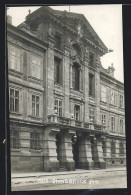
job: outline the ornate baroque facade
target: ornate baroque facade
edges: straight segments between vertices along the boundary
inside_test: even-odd
[[[43,171],[70,170],[75,170],[75,168],[85,169],[104,168],[111,166],[122,166],[126,164],[126,151],[124,107],[124,87],[122,83],[114,78],[114,69],[112,65],[107,69],[103,68],[99,58],[109,52],[107,48],[83,15],[64,11],[57,11],[45,6],[35,11],[27,16],[25,22],[16,27],[12,25],[8,17],[7,31],[8,57],[9,102],[10,118],[10,136],[11,158],[11,165],[12,171]]]

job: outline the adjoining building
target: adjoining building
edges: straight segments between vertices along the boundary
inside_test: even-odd
[[[10,16],[7,17],[7,37],[9,93],[10,129],[11,167],[12,171],[50,171],[84,169],[105,168],[111,166],[122,166],[126,164],[126,149],[125,126],[124,99],[124,84],[114,78],[114,69],[112,64],[108,69],[104,69],[99,58],[109,52],[108,48],[104,44],[87,20],[82,14],[54,10],[46,6],[44,6],[27,15],[25,22],[16,27],[12,25]]]

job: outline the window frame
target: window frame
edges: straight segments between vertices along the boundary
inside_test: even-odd
[[[21,48],[18,47],[14,45],[10,44],[8,46],[8,50],[9,64],[9,68],[12,70],[19,72],[21,72]],[[14,54],[11,53],[11,48],[15,49],[14,50]],[[12,64],[12,63],[17,63],[13,65]]]
[[[95,75],[90,73],[89,74],[89,97],[93,97],[94,99],[95,95]]]
[[[37,150],[41,150],[41,146],[40,133],[36,132],[30,132],[30,149]],[[32,135],[33,135],[33,136],[32,137]]]
[[[110,104],[115,106],[116,100],[116,94],[114,89],[111,89],[110,94],[110,98],[111,96],[110,100]],[[113,100],[112,98],[113,96]]]
[[[120,108],[124,108],[124,96],[125,95],[121,94],[119,96],[119,106]]]
[[[80,68],[78,64],[77,63],[73,63],[72,68],[72,86],[73,90],[79,91],[80,89]]]
[[[80,121],[80,105],[74,105],[74,117],[75,121]]]
[[[60,99],[55,98],[54,103],[54,110],[57,110],[57,113],[59,117],[62,117],[63,115],[63,101]],[[57,106],[56,104],[57,101]],[[60,104],[61,104],[61,105],[60,106]]]
[[[19,113],[20,111],[20,90],[13,87],[9,87],[9,108],[10,112]],[[18,105],[18,110],[16,110],[16,101],[18,101],[17,105],[18,103],[17,107]],[[13,102],[13,111],[11,108],[11,102]],[[13,97],[11,94],[11,90],[15,91],[13,93]],[[18,97],[15,96],[17,90],[18,94]]]
[[[54,83],[61,85],[62,85],[62,76],[63,78],[62,69],[62,59],[55,56],[54,57]]]
[[[32,111],[32,115],[33,117],[37,117],[38,118],[40,117],[40,95],[37,94],[31,94],[31,111]],[[33,101],[33,96],[35,97],[35,100]],[[37,112],[37,106],[39,105],[39,107],[38,107],[38,112]],[[34,105],[34,111],[33,111],[33,105]],[[39,101],[37,101],[37,98],[39,99]],[[37,114],[38,113],[38,114]]]
[[[116,129],[115,124],[116,126],[115,116],[111,116],[110,121],[111,119],[111,132],[115,132]],[[113,120],[112,121],[112,119],[113,119]]]
[[[42,57],[38,55],[31,53],[30,56],[30,71],[31,69],[30,73],[31,77],[35,78],[40,80],[41,78],[41,65]],[[39,64],[35,63],[33,63],[33,60],[35,61],[39,61]],[[33,71],[33,67],[35,67],[34,70],[36,71]],[[38,75],[37,76],[37,71],[38,71]],[[37,59],[33,59],[34,58],[35,58]],[[38,67],[38,70],[37,69]]]
[[[111,155],[117,154],[116,153],[116,143],[113,141],[111,141]]]
[[[20,148],[19,135],[19,131],[17,130],[11,130],[10,133],[10,148],[15,149],[19,149]],[[14,136],[14,134],[15,134],[15,135]],[[16,143],[18,144],[15,144]]]
[[[102,126],[103,124],[106,125],[107,119],[107,115],[105,113],[101,113],[101,118]],[[103,122],[104,120],[104,124]]]
[[[94,124],[95,120],[95,108],[93,107],[89,107],[89,120],[92,121]],[[93,113],[93,114],[92,115],[92,113]],[[91,119],[92,119],[93,120],[91,120]]]
[[[105,103],[107,103],[107,87],[106,86],[102,84],[101,87],[101,101]],[[103,89],[104,87],[105,91]]]

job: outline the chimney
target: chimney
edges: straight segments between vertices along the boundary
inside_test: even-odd
[[[7,15],[7,23],[12,25],[12,17],[9,15]]]
[[[111,65],[111,66],[108,67],[108,71],[110,76],[114,77],[114,73],[115,69],[113,66],[113,62]]]

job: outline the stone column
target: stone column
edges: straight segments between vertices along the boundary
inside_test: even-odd
[[[82,135],[81,136],[79,140],[79,167],[83,169],[89,169],[87,170],[93,169],[94,165],[94,163],[92,159],[91,144],[91,137],[88,137],[90,136],[86,134],[86,135],[84,134]]]
[[[60,155],[60,164],[68,170],[68,171],[75,170],[75,163],[73,159],[72,146],[72,137],[75,133],[75,131],[74,130],[70,130],[67,132],[68,131],[64,132],[64,130],[61,134],[61,147],[59,157]]]
[[[59,133],[60,129],[55,127],[46,127],[44,137],[44,153],[43,151],[44,155],[44,171],[58,171],[59,169],[59,161],[57,159],[56,144],[56,134]]]
[[[111,146],[110,139],[108,137],[106,140],[106,164],[107,166],[111,164]]]
[[[97,168],[101,168],[102,169],[106,168],[106,164],[103,158],[102,142],[102,138],[99,136],[98,138],[97,136],[94,144],[94,159],[93,157],[94,161],[94,166]]]

